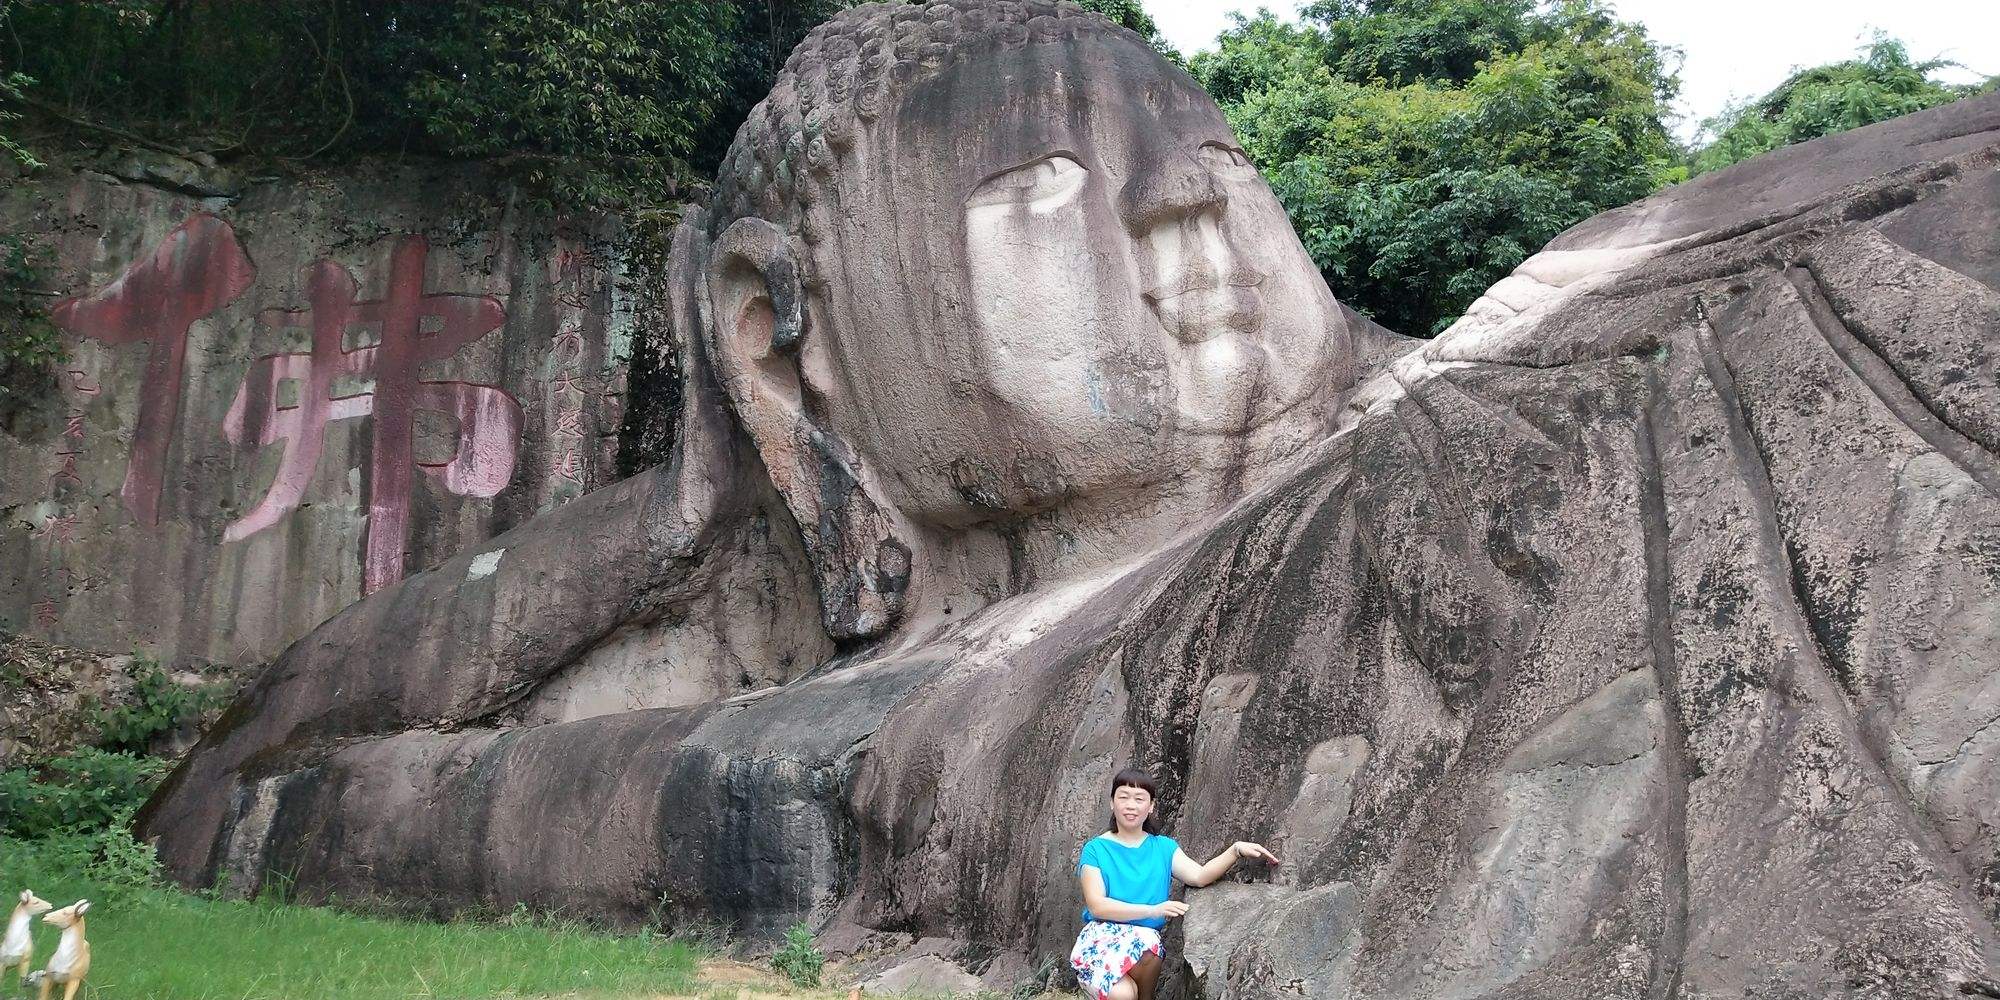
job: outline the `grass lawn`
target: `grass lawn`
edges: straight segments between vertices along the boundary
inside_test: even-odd
[[[448,998],[738,996],[736,984],[703,982],[717,968],[693,944],[652,935],[613,935],[574,924],[527,920],[518,925],[410,922],[272,902],[211,899],[168,889],[128,889],[97,882],[78,866],[75,855],[35,840],[0,843],[0,897],[9,912],[21,889],[29,888],[59,908],[83,897],[93,900],[86,924],[93,959],[84,995],[91,1000],[380,1000],[405,997]],[[35,967],[39,968],[58,943],[58,930],[35,919]],[[0,982],[0,997],[15,995],[19,984],[10,976]]]
[[[79,1000],[503,1000],[558,997],[596,1000],[849,1000],[849,987],[832,985],[839,974],[828,969],[828,987],[799,989],[767,967],[722,959],[698,944],[648,933],[613,934],[571,922],[537,919],[434,924],[275,901],[219,899],[169,888],[131,888],[94,877],[75,842],[0,839],[0,920],[25,887],[59,908],[85,897],[93,902],[86,919],[93,963]],[[34,968],[40,968],[56,947],[60,931],[36,918]],[[17,978],[0,974],[0,1000],[22,995]],[[1015,1000],[990,992],[968,1000]]]

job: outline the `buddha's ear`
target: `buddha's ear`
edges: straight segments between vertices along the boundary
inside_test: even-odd
[[[724,391],[801,529],[814,567],[826,629],[836,639],[870,638],[885,633],[901,615],[911,573],[911,552],[892,510],[877,500],[880,495],[852,445],[815,421],[806,407],[807,393],[816,389],[800,362],[810,331],[802,276],[785,233],[762,219],[746,218],[733,222],[712,247],[708,271],[712,362]]]

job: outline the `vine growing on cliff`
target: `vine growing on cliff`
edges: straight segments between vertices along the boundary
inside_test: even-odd
[[[18,104],[25,100],[24,89],[33,83],[32,78],[18,72],[8,72],[0,75],[0,127],[11,127],[11,123],[20,120],[21,116],[19,112],[7,106],[11,103]],[[4,133],[0,133],[0,152],[10,156],[22,166],[33,169],[43,164],[25,147]],[[0,16],[4,16],[4,8],[0,8]]]

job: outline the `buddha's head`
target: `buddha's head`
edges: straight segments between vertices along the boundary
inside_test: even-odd
[[[1169,506],[1191,477],[1235,476],[1285,456],[1316,435],[1354,373],[1352,342],[1341,313],[1270,190],[1241,152],[1221,111],[1186,73],[1109,20],[1054,0],[950,0],[946,3],[871,5],[845,13],[807,37],[735,139],[700,227],[706,348],[721,385],[808,538],[830,630],[839,638],[881,634],[900,613],[916,538],[1122,501]]]

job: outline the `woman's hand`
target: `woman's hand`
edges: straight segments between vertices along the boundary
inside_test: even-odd
[[[1261,859],[1268,865],[1275,865],[1279,863],[1277,858],[1267,849],[1261,845],[1253,842],[1236,842],[1232,847],[1238,859]]]
[[[1188,910],[1188,905],[1180,901],[1170,900],[1152,907],[1155,916],[1170,919],[1182,917]]]

